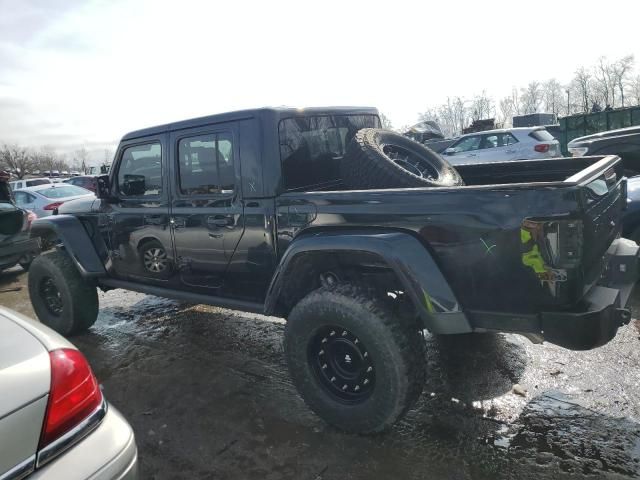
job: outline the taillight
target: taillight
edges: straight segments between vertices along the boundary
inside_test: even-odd
[[[33,212],[28,210],[25,213],[25,222],[23,222],[22,232],[23,231],[28,231],[30,228],[33,221],[37,219],[37,215]]]
[[[51,385],[44,425],[42,432],[39,449],[42,449],[72,429],[88,417],[102,405],[103,399],[97,380],[84,356],[79,351],[72,349],[61,349],[50,352],[51,374]]]
[[[550,147],[550,145],[548,144],[537,144],[534,146],[534,150],[537,152],[541,153],[545,153],[549,151]]]
[[[43,210],[51,211],[56,209],[64,203],[65,202],[54,202],[43,207]]]

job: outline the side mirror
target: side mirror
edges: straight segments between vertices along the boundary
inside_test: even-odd
[[[452,155],[456,153],[457,153],[457,148],[452,147],[448,147],[450,148],[445,149],[444,154],[447,155]]]
[[[110,200],[112,197],[109,181],[109,175],[101,175],[96,178],[96,197],[100,199]]]

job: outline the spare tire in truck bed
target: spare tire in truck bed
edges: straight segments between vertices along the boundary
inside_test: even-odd
[[[358,131],[348,146],[340,167],[341,178],[347,187],[352,189],[442,187],[463,185],[463,181],[455,169],[443,158],[433,151],[405,136],[388,130],[369,128],[365,128]]]

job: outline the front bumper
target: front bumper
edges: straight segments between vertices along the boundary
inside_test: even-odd
[[[576,310],[567,312],[545,312],[541,314],[541,333],[546,341],[574,350],[585,350],[595,348],[604,344],[614,338],[619,327],[629,323],[632,314],[625,306],[640,275],[638,257],[640,249],[636,243],[628,239],[620,238],[614,241],[607,252],[607,266],[596,286],[592,287],[585,296]]]
[[[137,469],[137,450],[133,431],[127,422],[113,406],[109,405],[105,416],[98,427],[87,436],[64,453],[30,475],[28,479],[46,480],[53,479],[78,480],[134,480],[138,478]]]

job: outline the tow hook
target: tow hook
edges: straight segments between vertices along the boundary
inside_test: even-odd
[[[627,309],[623,308],[617,308],[616,311],[618,317],[620,321],[621,326],[629,323],[631,319],[631,311]]]

